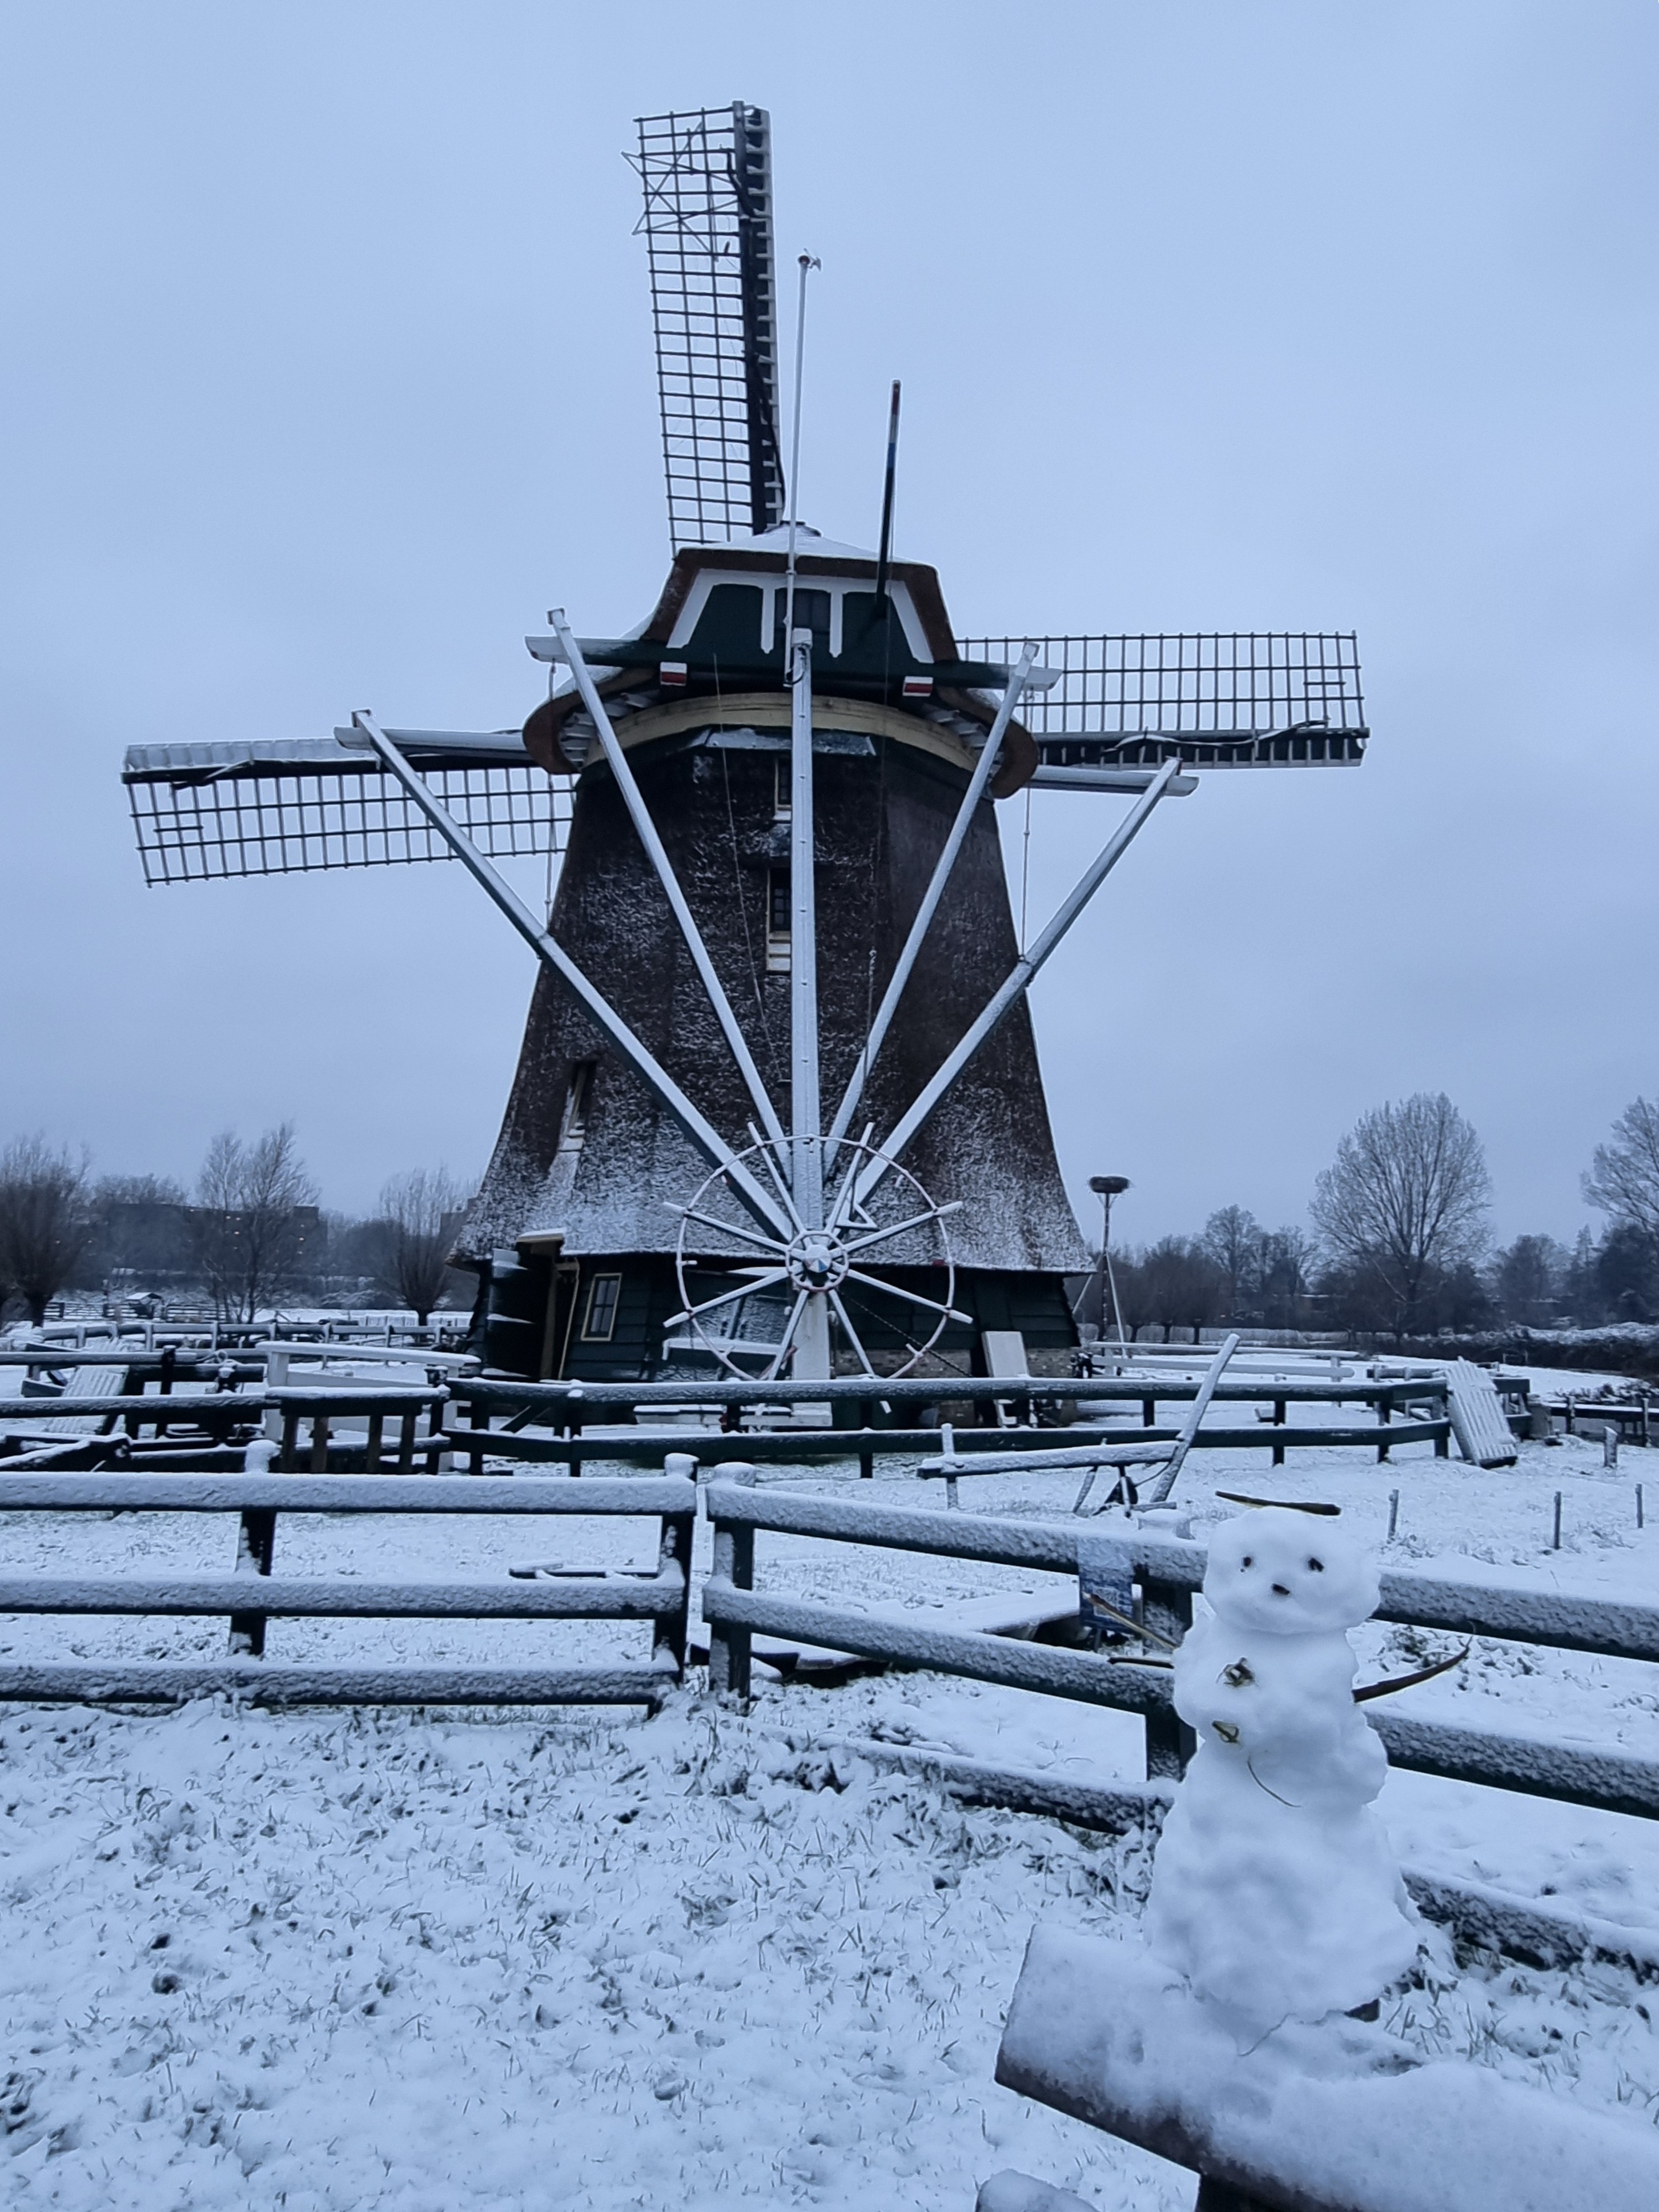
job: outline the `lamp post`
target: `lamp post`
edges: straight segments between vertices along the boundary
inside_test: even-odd
[[[1109,1225],[1112,1199],[1131,1188],[1128,1178],[1120,1176],[1096,1176],[1090,1178],[1090,1189],[1103,1200],[1103,1231],[1099,1267],[1103,1280],[1103,1310],[1105,1296],[1109,1294],[1121,1353],[1127,1349],[1109,1257]]]

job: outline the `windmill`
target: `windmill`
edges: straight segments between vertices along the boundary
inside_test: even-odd
[[[459,858],[541,961],[501,1136],[456,1249],[477,1273],[486,1362],[516,1376],[639,1379],[714,1370],[757,1379],[984,1367],[986,1338],[1015,1331],[1038,1360],[1074,1340],[1064,1281],[1090,1264],[1056,1164],[1025,994],[1161,800],[1197,788],[1196,769],[1358,763],[1367,743],[1352,635],[1294,633],[958,639],[933,567],[892,558],[890,521],[896,390],[879,544],[870,550],[823,538],[794,514],[783,459],[768,116],[743,104],[641,119],[637,149],[657,354],[672,566],[651,615],[623,636],[578,636],[560,611],[526,644],[548,671],[548,694],[519,731],[482,733],[386,728],[364,712],[324,739],[134,747],[123,771],[150,882]],[[1092,863],[1029,946],[1017,942],[994,809],[1028,785],[1129,799]],[[562,858],[550,915],[532,911],[493,863],[535,852]]]

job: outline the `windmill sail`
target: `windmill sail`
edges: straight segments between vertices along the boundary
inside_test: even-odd
[[[783,519],[769,119],[766,112],[737,101],[732,106],[639,118],[637,166],[645,194],[640,228],[647,241],[672,546],[732,542],[773,528]]]
[[[1187,633],[1055,637],[1034,640],[1041,664],[1060,672],[1056,683],[1022,702],[1019,717],[1036,740],[1043,768],[1152,767],[1176,752],[1196,768],[1359,763],[1368,738],[1353,633]],[[1022,638],[963,640],[960,649],[966,659],[1005,662],[1018,654]]]
[[[148,745],[128,749],[123,771],[147,882],[150,884],[451,859],[451,849],[374,756],[336,736],[317,739]],[[474,842],[492,858],[562,854],[570,804],[568,791],[529,759],[518,731],[486,733],[407,731],[392,733]]]

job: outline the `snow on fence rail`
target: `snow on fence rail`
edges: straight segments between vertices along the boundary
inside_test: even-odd
[[[748,1694],[753,1634],[781,1636],[853,1654],[1046,1692],[1142,1716],[1149,1778],[1178,1776],[1193,1748],[1193,1735],[1174,1711],[1167,1674],[1133,1658],[1013,1641],[982,1632],[944,1630],[755,1589],[755,1534],[763,1530],[1070,1574],[1079,1572],[1080,1544],[1099,1546],[1098,1524],[1072,1526],[879,1506],[777,1488],[757,1489],[733,1468],[703,1493],[714,1532],[714,1571],[702,1592],[712,1689]],[[1628,1814],[1659,1819],[1659,1765],[1614,1749],[1601,1750],[1385,1711],[1370,1716],[1396,1767]],[[1651,1662],[1659,1659],[1659,1607],[1524,1588],[1385,1572],[1376,1617],[1392,1622]],[[1207,1553],[1200,1543],[1125,1531],[1125,1569],[1141,1590],[1143,1621],[1156,1634],[1177,1642],[1191,1620],[1191,1595],[1202,1583]]]
[[[236,1514],[239,1534],[234,1570],[225,1577],[0,1575],[0,1614],[228,1615],[229,1654],[218,1662],[83,1662],[0,1667],[0,1701],[171,1702],[228,1691],[264,1705],[361,1704],[641,1704],[653,1708],[684,1674],[696,1487],[683,1475],[595,1479],[270,1475],[0,1474],[0,1512],[126,1511]],[[362,1515],[644,1516],[659,1520],[657,1565],[636,1575],[561,1575],[549,1580],[516,1570],[495,1582],[276,1576],[272,1571],[278,1515],[289,1512]],[[654,1639],[648,1662],[571,1668],[265,1665],[264,1626],[271,1618],[621,1620],[652,1622]]]

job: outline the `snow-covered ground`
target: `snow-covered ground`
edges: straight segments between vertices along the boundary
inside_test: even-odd
[[[167,1717],[12,1708],[0,1713],[0,1866],[9,1939],[0,1961],[4,2200],[21,2206],[517,2211],[520,2207],[970,2207],[978,2179],[1020,2166],[1102,2204],[1166,2212],[1191,2203],[1191,2178],[996,2087],[990,2077],[1001,2020],[1034,1920],[1120,1931],[1137,1912],[1147,1871],[1139,1850],[1015,1814],[960,1808],[928,1786],[814,1746],[873,1735],[1094,1778],[1139,1772],[1139,1724],[1058,1700],[927,1675],[896,1675],[829,1690],[765,1683],[746,1717],[680,1693],[662,1715],[268,1715],[207,1702]],[[1400,1491],[1393,1565],[1469,1564],[1583,1590],[1650,1595],[1659,1565],[1659,1527],[1634,1525],[1645,1453],[1605,1471],[1599,1445],[1570,1440],[1487,1474],[1408,1449],[1388,1468],[1353,1453],[1203,1457],[1187,1486],[1201,1535],[1218,1487],[1337,1502],[1381,1540]],[[1595,2105],[1659,2114],[1659,2050],[1649,1990],[1616,1971],[1455,1970],[1443,1950],[1390,2023],[1424,2048],[1460,2053]],[[1397,1774],[1381,1806],[1406,1859],[1652,1933],[1659,1929],[1659,1830],[1653,1824]],[[1492,1644],[1466,1668],[1411,1694],[1414,1709],[1659,1754],[1659,1673],[1628,1663]],[[290,1520],[279,1528],[278,1569],[498,1574],[510,1559],[644,1563],[647,1524]],[[763,1536],[757,1583],[805,1595],[953,1611],[987,1596],[1067,1590],[1059,1577]],[[641,1650],[647,1631],[633,1626],[276,1624],[270,1656],[471,1656]],[[17,1517],[4,1531],[9,1567],[225,1567],[233,1534],[222,1520]],[[223,1623],[0,1622],[0,1652],[173,1655],[222,1650]],[[965,1480],[967,1510],[1052,1514],[1070,1505],[1071,1481],[1025,1475]],[[939,1507],[938,1486],[778,1470],[764,1477]],[[1452,1640],[1382,1627],[1364,1632],[1367,1670],[1398,1672]],[[1554,1491],[1564,1492],[1562,1550],[1550,1549]]]

